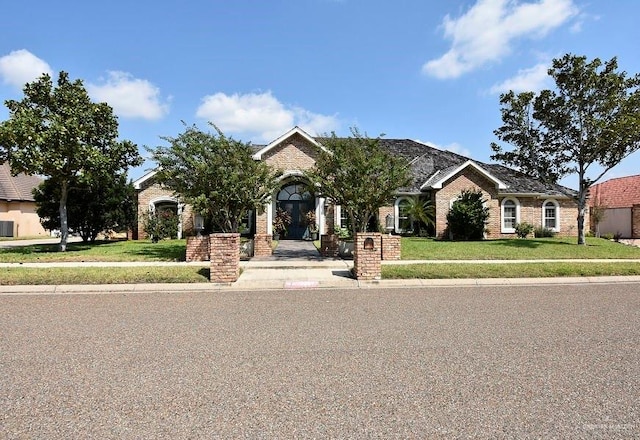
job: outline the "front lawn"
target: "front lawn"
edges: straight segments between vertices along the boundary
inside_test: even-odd
[[[186,240],[163,240],[157,243],[153,243],[149,240],[101,241],[93,243],[68,243],[66,252],[57,252],[57,244],[37,245],[0,249],[0,262],[5,263],[36,262],[111,262],[134,261],[184,261],[186,253]]]
[[[599,238],[587,237],[587,245],[579,246],[575,237],[562,238],[518,239],[507,239],[461,242],[436,240],[431,238],[403,237],[402,242],[401,258],[405,260],[513,260],[520,259],[527,260],[550,259],[640,259],[640,248],[626,245]]]

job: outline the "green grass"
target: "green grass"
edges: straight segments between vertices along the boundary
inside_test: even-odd
[[[57,252],[57,244],[35,245],[20,247],[0,249],[0,262],[7,263],[32,262],[111,262],[134,261],[184,261],[186,253],[186,240],[164,240],[154,244],[149,240],[125,240],[123,241],[100,241],[93,243],[68,243],[66,252]]]
[[[97,268],[92,267],[64,268],[3,268],[0,274],[0,285],[61,285],[118,284],[167,283],[196,283],[209,282],[209,267],[199,267],[165,266],[163,267],[137,267],[127,268],[119,267]]]
[[[382,265],[382,279],[444,279],[467,278],[512,278],[545,277],[579,277],[602,276],[619,276],[640,275],[640,263],[635,262],[621,263],[576,263],[517,263],[501,264],[497,263],[475,264],[471,263],[441,264],[389,265]]]
[[[618,259],[640,259],[640,248],[626,245],[599,238],[588,237],[586,246],[578,246],[576,237],[562,238],[518,239],[508,239],[461,242],[443,241],[426,238],[403,237],[401,258],[407,260],[487,260],[498,259],[503,260],[526,259]]]

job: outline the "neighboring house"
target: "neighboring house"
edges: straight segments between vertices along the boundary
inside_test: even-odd
[[[7,163],[0,164],[0,237],[25,237],[32,236],[47,235],[47,233],[40,223],[40,219],[36,212],[36,206],[32,192],[43,180],[37,177],[23,174],[12,176],[10,168]]]
[[[604,209],[604,217],[597,225],[592,221],[592,229],[601,235],[608,234],[616,235],[622,238],[640,238],[640,175],[635,175],[620,178],[616,178],[594,185],[590,189],[590,197],[589,201],[590,207],[600,207]]]
[[[446,216],[451,205],[464,189],[481,190],[490,210],[487,238],[515,237],[515,225],[522,222],[548,227],[561,235],[577,235],[575,191],[559,185],[546,185],[524,174],[500,165],[482,163],[454,153],[437,149],[415,141],[404,139],[381,139],[380,144],[395,155],[404,157],[410,163],[412,178],[411,186],[398,189],[394,203],[379,210],[378,219],[382,227],[392,223],[394,233],[408,232],[409,223],[406,214],[409,197],[420,196],[431,199],[436,209],[435,234],[445,238],[447,225]],[[273,217],[278,206],[292,213],[293,221],[286,238],[299,240],[305,232],[304,221],[306,212],[314,210],[320,234],[332,233],[335,226],[344,226],[346,219],[339,206],[334,206],[320,194],[312,194],[306,189],[304,172],[314,166],[321,144],[319,138],[312,137],[297,126],[265,146],[255,147],[254,159],[264,161],[276,169],[283,170],[279,188],[273,195],[273,202],[266,206],[263,213],[251,215],[245,222],[250,232],[258,236],[271,236]],[[163,188],[154,181],[155,172],[151,172],[135,181],[134,185],[138,191],[138,214],[163,207],[172,207],[182,218],[181,228],[187,234],[192,233],[194,219],[188,207],[180,203],[169,190]],[[139,238],[147,237],[139,223]]]

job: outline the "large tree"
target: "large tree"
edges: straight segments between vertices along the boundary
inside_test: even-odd
[[[70,189],[75,182],[82,184],[105,174],[114,174],[126,171],[129,166],[139,165],[141,161],[136,145],[128,141],[118,141],[118,123],[111,107],[105,103],[93,103],[80,80],[70,81],[67,72],[60,72],[55,87],[50,76],[46,74],[24,87],[24,98],[20,101],[8,99],[5,103],[10,112],[9,119],[0,123],[0,161],[8,160],[13,173],[37,174],[49,178],[59,185],[59,211],[61,238],[59,249],[65,252],[68,236],[68,224],[67,201]]]
[[[519,168],[523,171],[539,177],[545,177],[540,172],[540,165],[548,168],[547,178],[553,181],[571,174],[577,174],[578,179],[577,208],[578,244],[585,244],[584,218],[586,213],[589,188],[626,157],[640,148],[640,75],[628,76],[626,72],[619,71],[616,57],[604,62],[597,58],[589,62],[586,57],[568,54],[561,58],[553,60],[552,68],[547,72],[555,81],[555,90],[544,90],[538,94],[528,93],[515,94],[511,92],[501,96],[502,112],[504,125],[495,132],[499,139],[513,145],[515,149],[506,153],[500,145],[493,144],[494,159]],[[600,166],[597,170],[591,170],[594,165]]]
[[[169,145],[149,149],[153,160],[158,164],[156,177],[157,181],[173,191],[182,200],[192,205],[195,210],[210,220],[214,231],[229,232],[238,232],[242,220],[250,210],[261,210],[266,205],[276,188],[278,172],[270,169],[266,163],[253,159],[250,145],[227,137],[216,127],[214,133],[202,131],[195,126],[187,126],[184,132],[175,137],[162,137]]]
[[[94,241],[99,233],[106,231],[123,232],[133,227],[136,222],[136,212],[137,208],[135,190],[133,186],[124,173],[113,175],[107,175],[95,178],[90,181],[75,182],[71,183],[67,201],[68,225],[70,229],[80,234],[84,242]],[[54,229],[60,226],[59,193],[61,185],[53,179],[46,179],[34,192],[34,197],[37,207],[37,212],[44,227],[48,229]]]
[[[409,184],[410,176],[408,163],[403,158],[395,156],[380,145],[380,138],[370,138],[365,134],[361,134],[357,128],[351,128],[351,137],[339,137],[334,133],[323,137],[320,142],[324,148],[317,159],[315,167],[308,171],[306,175],[315,191],[319,191],[322,195],[341,207],[347,213],[353,233],[367,231],[367,227],[380,208],[392,202],[398,189]]]

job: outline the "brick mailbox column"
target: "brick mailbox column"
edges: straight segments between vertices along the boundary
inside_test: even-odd
[[[239,277],[240,253],[240,234],[236,233],[217,233],[210,235],[210,281],[214,283],[231,283],[236,281]]]
[[[401,237],[396,235],[383,234],[381,238],[382,254],[382,260],[401,260]]]
[[[338,254],[338,236],[334,234],[322,234],[321,237],[321,243],[320,252],[323,257],[330,257],[335,258]]]
[[[381,233],[357,233],[354,242],[354,274],[357,280],[377,280],[381,279]]]
[[[191,236],[187,237],[186,252],[186,262],[201,261],[208,261],[210,252],[209,251],[209,236]]]

